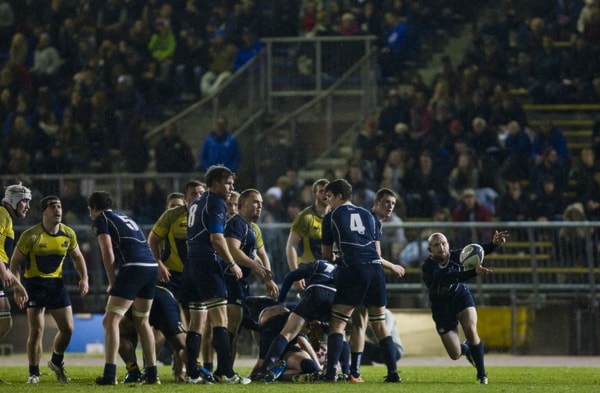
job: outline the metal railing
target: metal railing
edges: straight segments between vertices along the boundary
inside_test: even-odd
[[[600,246],[600,222],[556,222],[540,223],[536,222],[450,223],[407,222],[401,225],[389,224],[384,225],[384,237],[391,235],[393,231],[403,227],[409,241],[419,241],[421,232],[433,226],[451,239],[455,232],[467,228],[488,229],[507,228],[511,234],[511,240],[484,258],[484,264],[495,272],[484,278],[479,277],[468,283],[479,304],[508,305],[518,302],[533,307],[538,307],[549,301],[564,299],[583,300],[592,307],[597,307],[600,284],[599,250]],[[406,265],[407,273],[403,279],[388,278],[388,300],[395,307],[427,307],[426,291],[421,281],[420,264]],[[91,295],[82,306],[94,308],[101,304],[93,300],[95,296],[103,299],[106,282],[95,239],[93,239],[89,224],[73,225],[76,231],[90,271]],[[261,224],[265,246],[272,262],[275,280],[280,283],[288,269],[285,255],[285,244],[290,227],[289,223]],[[72,290],[76,292],[76,272],[69,266],[65,270],[65,279]],[[384,258],[398,263],[398,256],[387,253]],[[262,285],[255,283],[255,291],[262,292]],[[152,225],[145,225],[144,229],[148,234]],[[582,237],[567,236],[576,232]],[[421,261],[428,256],[424,250]],[[450,243],[451,248],[460,245]],[[22,230],[23,226],[19,225],[16,230]]]

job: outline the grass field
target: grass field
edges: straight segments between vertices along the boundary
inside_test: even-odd
[[[489,385],[479,385],[475,379],[475,370],[470,367],[401,367],[402,384],[386,384],[381,382],[386,370],[382,367],[367,366],[362,368],[362,375],[367,382],[363,384],[338,383],[334,384],[317,383],[313,384],[298,384],[279,382],[270,384],[262,383],[254,383],[246,386],[196,385],[174,384],[171,380],[169,367],[161,366],[159,370],[163,384],[157,386],[126,385],[108,386],[95,386],[92,381],[103,371],[97,366],[89,367],[76,366],[67,368],[67,372],[72,379],[68,385],[61,385],[56,382],[54,374],[47,373],[47,368],[41,367],[42,375],[40,385],[26,385],[27,367],[3,366],[0,372],[0,377],[11,385],[0,385],[0,391],[15,392],[49,391],[54,390],[62,392],[118,391],[171,392],[195,392],[199,390],[217,393],[234,390],[239,392],[290,393],[317,391],[358,393],[413,392],[441,393],[454,392],[550,392],[600,392],[600,369],[580,367],[495,367],[488,370]],[[244,375],[249,372],[249,367],[239,367],[237,371]],[[122,366],[119,370],[121,378],[124,371]]]

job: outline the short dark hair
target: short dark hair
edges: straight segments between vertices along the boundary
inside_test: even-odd
[[[351,200],[352,196],[352,186],[347,180],[343,179],[337,179],[333,181],[328,183],[325,188],[325,191],[331,193],[335,196],[336,195],[342,195],[343,199],[347,200]]]
[[[225,180],[230,177],[233,177],[235,180],[235,175],[233,171],[223,165],[213,165],[209,167],[205,175],[205,180],[207,187],[211,187],[214,181],[218,181]]]
[[[381,188],[376,192],[375,197],[375,201],[379,201],[383,199],[386,196],[391,196],[397,199],[396,200],[400,199],[399,198],[397,193],[391,189],[387,188]]]
[[[42,212],[48,207],[56,203],[60,204],[60,198],[56,196],[52,195],[50,195],[41,199],[40,204],[40,211]],[[57,201],[53,203],[52,202],[52,201]]]
[[[88,205],[91,209],[102,210],[108,210],[113,208],[113,200],[109,193],[105,191],[95,191],[88,197]]]
[[[187,182],[184,188],[184,193],[186,193],[189,189],[194,188],[201,186],[205,188],[206,190],[206,184],[198,180],[191,180]]]

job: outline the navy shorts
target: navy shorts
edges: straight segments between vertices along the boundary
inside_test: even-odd
[[[459,291],[459,292],[453,296],[432,306],[432,316],[436,325],[436,329],[439,335],[445,334],[448,332],[456,329],[458,325],[457,314],[469,307],[476,307],[471,293],[467,290]]]
[[[186,266],[184,271],[182,284],[183,290],[183,296],[188,303],[197,302],[203,302],[212,299],[228,299],[227,290],[224,278],[224,274],[222,264],[216,260],[192,261],[189,258],[187,264],[193,264],[194,266]]]
[[[49,279],[43,278],[31,278],[24,280],[24,286],[28,294],[29,299],[26,305],[27,308],[40,308],[44,307],[49,310],[62,308],[70,306],[71,304],[69,295],[62,278],[53,278]]]
[[[134,300],[135,298],[150,299],[154,298],[155,289],[158,279],[158,267],[124,266],[118,272],[114,286],[110,289],[110,295],[123,298],[130,300]]]
[[[268,351],[271,344],[275,338],[279,335],[281,331],[284,327],[289,317],[289,313],[285,313],[276,315],[270,318],[260,326],[259,333],[259,358],[264,359]]]
[[[330,320],[332,306],[336,292],[332,290],[317,286],[314,286],[307,289],[303,295],[301,300],[293,310],[293,312],[301,317],[308,322],[315,320],[326,322]]]
[[[181,333],[185,333],[180,316],[178,303],[172,294],[168,290],[158,287],[157,286],[149,318],[150,325],[162,332],[167,339]]]
[[[6,292],[2,283],[0,281],[0,298],[5,297],[7,297]]]
[[[251,291],[249,283],[247,279],[243,278],[237,281],[232,274],[224,273],[225,281],[227,288],[227,303],[244,307],[246,297],[251,296]]]
[[[171,275],[170,279],[167,283],[163,283],[159,284],[167,288],[173,295],[178,302],[182,301],[181,300],[182,288],[182,272],[169,271]]]
[[[370,263],[366,264],[358,264],[338,268],[335,280],[337,290],[333,304],[340,304],[354,306],[362,305],[379,307],[387,305],[385,274],[382,265],[377,263]]]

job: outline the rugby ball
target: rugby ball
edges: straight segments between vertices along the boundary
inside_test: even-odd
[[[469,244],[463,248],[460,254],[460,263],[464,266],[465,270],[470,270],[475,268],[483,262],[484,258],[484,251],[481,245],[477,244]]]

